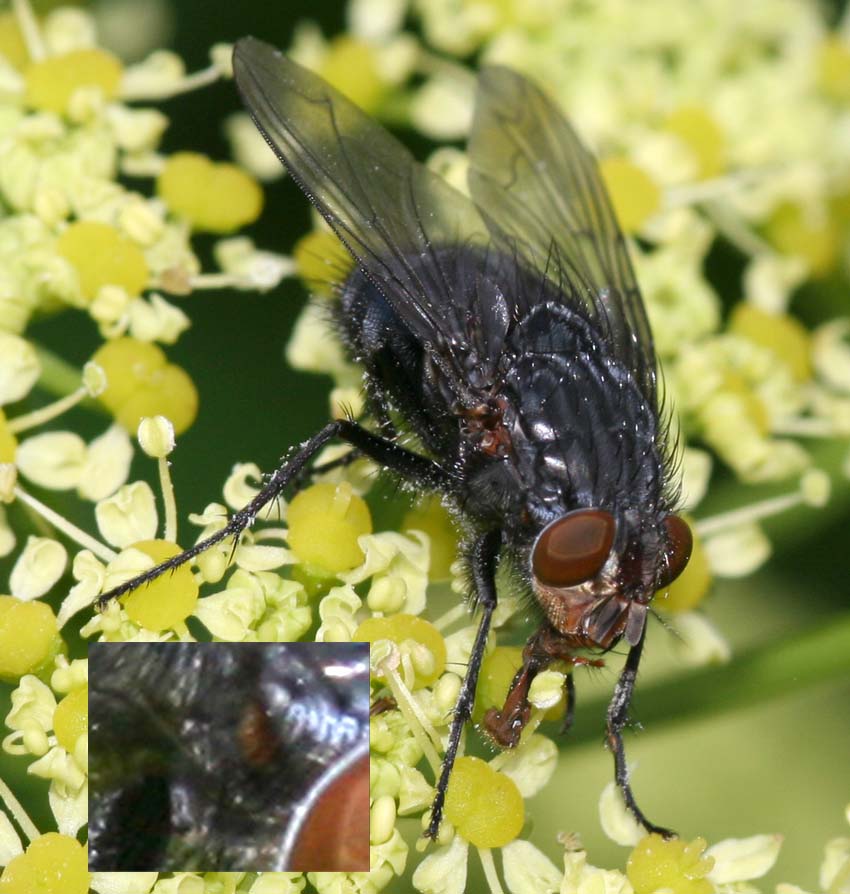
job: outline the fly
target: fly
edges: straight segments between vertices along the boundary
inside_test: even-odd
[[[471,601],[480,611],[477,633],[456,707],[427,834],[437,837],[450,775],[464,726],[469,719],[497,595],[495,577],[498,564],[508,560],[541,610],[542,621],[530,639],[502,711],[489,711],[484,723],[498,743],[513,746],[529,716],[528,689],[535,675],[556,660],[599,664],[576,655],[577,650],[605,653],[624,640],[629,651],[607,712],[607,744],[614,756],[616,779],[629,810],[648,831],[672,834],[645,818],[630,789],[622,737],[644,643],[647,613],[654,594],[680,575],[691,555],[691,531],[675,510],[679,486],[673,449],[658,399],[657,366],[649,324],[621,232],[592,156],[552,101],[526,78],[504,67],[486,67],[480,74],[469,147],[469,199],[414,159],[405,147],[326,82],[256,38],[239,40],[233,58],[235,82],[260,132],[353,257],[355,271],[339,282],[339,328],[353,358],[363,366],[365,388],[377,433],[349,419],[332,421],[290,454],[254,499],[213,536],[99,598],[100,606],[251,526],[263,507],[301,476],[317,451],[336,438],[421,489],[432,489],[456,506],[465,522]],[[421,453],[400,446],[402,432],[416,436]]]

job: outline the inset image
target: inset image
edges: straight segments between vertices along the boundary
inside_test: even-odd
[[[189,643],[92,643],[89,653],[89,868],[93,871],[369,871],[369,643]]]

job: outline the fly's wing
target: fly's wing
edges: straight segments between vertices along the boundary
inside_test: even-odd
[[[490,236],[473,203],[415,160],[402,144],[321,78],[297,64],[267,44],[249,37],[237,42],[233,58],[235,81],[254,121],[295,180],[343,242],[367,278],[380,290],[402,321],[425,346],[433,348],[449,363],[461,356],[465,324],[456,305],[460,274],[444,247],[462,245],[487,247]]]
[[[583,308],[609,335],[619,360],[633,373],[644,396],[654,404],[656,392],[656,365],[650,327],[621,232],[594,159],[554,103],[527,79],[509,69],[493,65],[480,73],[473,127],[469,147],[470,161],[469,183],[472,196],[497,244],[522,255],[533,269],[557,285],[565,301]]]

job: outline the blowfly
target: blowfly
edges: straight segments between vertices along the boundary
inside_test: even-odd
[[[262,508],[303,475],[315,453],[335,438],[419,488],[438,492],[463,521],[472,603],[479,611],[477,632],[452,722],[427,834],[436,837],[463,727],[469,719],[497,595],[495,570],[506,561],[540,609],[541,623],[529,640],[503,709],[489,711],[483,723],[502,746],[515,745],[529,716],[528,690],[534,676],[553,662],[598,663],[575,652],[605,653],[623,641],[629,650],[607,712],[607,744],[614,756],[616,780],[630,811],[647,830],[671,834],[647,820],[631,793],[622,738],[645,638],[647,614],[654,594],[681,574],[691,554],[691,532],[675,510],[678,490],[675,456],[658,396],[657,367],[650,328],[622,235],[593,158],[558,109],[531,81],[504,67],[486,67],[479,77],[469,146],[468,197],[421,164],[393,136],[320,78],[261,41],[247,37],[236,44],[233,61],[236,84],[260,132],[354,259],[354,270],[339,280],[338,327],[351,354],[364,368],[364,383],[375,431],[347,418],[331,422],[291,453],[252,501],[215,535],[101,597],[101,605],[251,526]],[[575,703],[572,674],[566,675],[569,704]],[[411,434],[422,449],[407,449]]]

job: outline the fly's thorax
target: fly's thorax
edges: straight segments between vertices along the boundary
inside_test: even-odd
[[[516,349],[503,375],[502,392],[516,414],[510,429],[516,466],[531,500],[530,510],[537,518],[551,518],[576,506],[658,505],[665,487],[666,450],[657,402],[613,350],[603,328],[576,311],[550,302],[536,307],[518,323],[511,337]]]
[[[607,649],[623,637],[632,645],[638,642],[642,633],[648,605],[657,590],[667,585],[684,570],[690,556],[692,542],[689,528],[681,518],[662,509],[650,512],[632,509],[619,512],[587,507],[568,512],[553,520],[540,531],[529,552],[529,568],[533,591],[550,622],[561,634],[574,640],[577,645]]]

